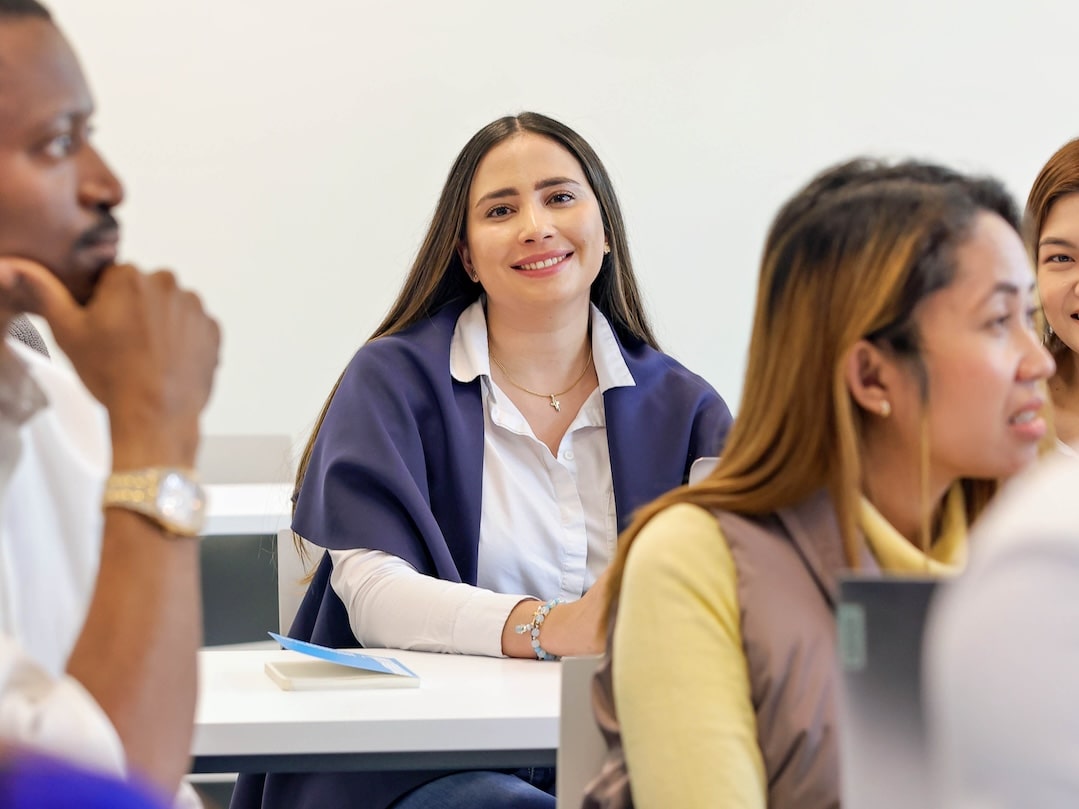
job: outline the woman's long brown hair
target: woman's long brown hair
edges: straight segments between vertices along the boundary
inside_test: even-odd
[[[922,381],[923,404],[928,395],[914,315],[920,301],[951,283],[955,273],[955,249],[966,238],[978,210],[991,210],[1019,226],[1014,204],[996,181],[968,178],[941,167],[916,162],[891,166],[856,160],[823,173],[800,192],[779,212],[765,244],[741,405],[718,466],[706,480],[674,490],[640,510],[622,536],[609,583],[608,600],[612,615],[628,553],[641,529],[659,512],[679,502],[751,516],[768,514],[797,503],[822,488],[831,493],[848,563],[856,568],[858,559],[857,510],[861,494],[863,414],[848,392],[842,359],[863,338],[907,361]],[[969,520],[983,509],[998,485],[993,480],[962,480]],[[928,447],[911,447],[912,460],[920,463]]]

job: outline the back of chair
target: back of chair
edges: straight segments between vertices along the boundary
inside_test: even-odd
[[[309,561],[306,567],[295,545],[291,528],[283,528],[278,531],[276,548],[279,613],[279,634],[287,634],[307,589],[306,575],[308,570],[320,557],[323,549],[303,541],[309,555]]]
[[[601,661],[601,656],[571,657],[562,659],[559,745],[557,755],[557,809],[580,809],[585,787],[599,772],[606,753],[606,744],[595,721],[591,698],[593,674]]]
[[[713,472],[719,461],[719,457],[713,456],[703,456],[696,459],[691,466],[689,475],[688,482],[692,484],[702,480]]]
[[[196,465],[203,483],[210,484],[249,484],[291,482],[294,476],[291,439],[286,435],[269,434],[263,435],[219,435],[209,434],[201,438]]]

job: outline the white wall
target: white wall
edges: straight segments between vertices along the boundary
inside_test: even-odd
[[[452,159],[473,131],[502,114],[531,108],[558,117],[589,138],[615,177],[646,296],[664,347],[711,381],[736,409],[739,400],[759,249],[770,218],[785,196],[825,165],[858,153],[928,157],[1000,175],[1020,197],[1052,150],[1079,131],[1074,37],[1079,19],[1077,0],[907,0],[901,4],[869,0],[729,0],[482,2],[338,0],[51,0],[50,6],[80,52],[99,101],[98,142],[126,182],[129,197],[122,210],[127,258],[148,266],[170,266],[199,291],[225,327],[223,364],[204,427],[212,433],[284,433],[301,440],[338,373],[387,308],[412,258]]]

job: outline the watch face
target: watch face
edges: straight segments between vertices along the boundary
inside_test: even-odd
[[[201,487],[193,480],[175,471],[170,471],[161,478],[158,483],[157,506],[162,516],[171,523],[197,530],[201,525],[205,507],[205,498]]]

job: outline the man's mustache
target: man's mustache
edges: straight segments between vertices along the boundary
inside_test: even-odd
[[[102,241],[117,239],[120,225],[115,216],[110,212],[104,212],[96,224],[80,235],[75,244],[76,249],[93,246]]]

